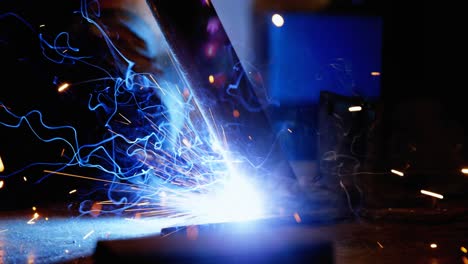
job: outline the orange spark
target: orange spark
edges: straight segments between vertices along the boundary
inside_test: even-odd
[[[468,254],[468,252],[467,248],[466,248],[462,246],[460,249],[462,252],[466,254],[467,252]]]
[[[375,72],[371,72],[371,76],[379,76],[382,74],[379,72],[373,71]]]
[[[383,249],[384,247],[378,240],[377,242],[378,246]]]
[[[2,181],[4,180],[0,181],[0,189],[4,187],[4,181]]]
[[[233,116],[236,118],[239,118],[240,117],[240,113],[236,108],[233,112]]]
[[[301,223],[302,220],[301,219],[300,215],[296,212],[295,214],[294,212],[294,217],[297,223]]]
[[[210,84],[213,84],[215,81],[215,79],[213,75],[209,75],[208,79]]]
[[[68,83],[63,83],[63,84],[59,86],[58,91],[59,92],[63,92],[70,87],[70,84]]]
[[[3,172],[5,168],[2,160],[0,156],[0,172]]]

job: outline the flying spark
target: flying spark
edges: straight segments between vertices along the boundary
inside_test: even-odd
[[[70,84],[68,83],[65,83],[61,84],[58,88],[58,92],[60,92],[60,93],[65,91],[66,90],[70,87]]]
[[[423,194],[434,197],[439,199],[443,199],[444,198],[443,195],[432,192],[431,191],[421,190],[421,192],[420,190],[421,194]]]
[[[433,249],[437,248],[439,246],[437,244],[433,243],[429,245],[431,246],[430,247]]]
[[[400,171],[392,169],[391,168],[391,173],[395,174],[402,177],[404,176],[404,173]]]
[[[362,107],[360,106],[352,106],[348,108],[348,111],[351,112],[358,112],[362,110]]]
[[[83,240],[85,240],[91,236],[91,235],[96,231],[92,230],[86,234],[83,238]]]
[[[1,158],[1,155],[0,158],[0,173],[4,171],[5,169],[3,162]]]

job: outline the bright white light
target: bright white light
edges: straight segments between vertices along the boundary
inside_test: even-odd
[[[392,173],[402,177],[404,176],[404,173],[397,170],[392,169],[391,171]]]
[[[193,213],[191,214],[198,217],[203,221],[214,223],[219,222],[241,221],[257,219],[264,216],[264,205],[262,196],[251,184],[241,177],[234,177],[224,184],[224,188],[213,194],[200,195],[192,197],[185,206]]]
[[[434,197],[439,199],[443,199],[443,195],[432,192],[431,191],[421,190],[421,193],[426,195]]]
[[[272,17],[272,21],[275,26],[278,27],[282,27],[284,24],[284,19],[281,15],[277,14],[274,14]]]
[[[464,174],[468,174],[468,168],[464,168],[460,170],[462,171],[461,172]]]
[[[348,108],[349,112],[358,112],[362,110],[362,107],[360,106],[352,106]]]

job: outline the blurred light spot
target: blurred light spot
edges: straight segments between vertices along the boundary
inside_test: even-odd
[[[5,168],[2,160],[0,156],[0,172],[3,172]]]
[[[236,118],[239,118],[240,117],[240,113],[236,108],[233,112],[233,116]]]
[[[90,214],[94,217],[96,217],[100,215],[102,208],[102,204],[98,202],[94,202],[90,210]]]
[[[41,24],[41,25],[38,26],[40,27],[45,27],[45,24]]]
[[[211,34],[213,34],[217,32],[219,30],[220,26],[220,21],[216,18],[210,18],[207,24],[207,32]]]
[[[75,189],[73,191],[72,189],[69,193],[70,194],[72,194],[78,191]]]
[[[360,106],[352,106],[348,108],[349,112],[358,112],[362,110],[362,107]]]
[[[209,83],[213,84],[215,81],[215,79],[213,75],[209,75],[208,79],[209,81]]]
[[[32,208],[33,211],[36,211],[37,209],[34,205]]]
[[[4,187],[4,181],[0,181],[0,189]]]
[[[188,88],[184,88],[183,92],[183,96],[186,100],[190,95],[190,92]]]
[[[187,233],[187,238],[190,240],[196,240],[198,238],[199,230],[198,232],[198,227],[196,226],[188,226],[186,231]]]
[[[191,144],[188,139],[184,138],[182,141],[185,146],[189,148],[191,148],[192,145]]]
[[[384,247],[378,240],[377,242],[378,246],[383,249]]]
[[[468,174],[468,168],[464,168],[460,171],[464,174]],[[0,159],[0,161],[1,161],[1,160]],[[1,166],[1,165],[0,164],[0,166]],[[0,172],[1,172],[1,171],[0,170]]]
[[[293,131],[289,128],[286,130],[290,133],[293,133]]]
[[[430,247],[434,249],[438,247],[437,244],[433,243],[429,245],[431,246]]]
[[[464,247],[463,246],[459,249],[464,253],[468,253],[468,250]]]
[[[47,217],[45,217],[45,220],[48,221],[50,219]]]
[[[391,171],[392,173],[402,177],[403,175],[404,177],[404,173],[397,170],[391,169]]]
[[[371,72],[371,76],[379,76],[382,74],[379,72],[373,71],[375,72]]]
[[[248,135],[250,136],[248,136],[249,140],[253,140],[252,136]]]
[[[294,217],[297,223],[301,223],[302,220],[301,219],[300,215],[296,212],[295,214],[294,212]]]
[[[67,253],[68,255],[69,251],[68,249],[67,249],[65,249],[65,253]]]
[[[26,183],[27,181],[27,177],[25,176],[23,176],[23,179]]]
[[[69,88],[70,84],[68,83],[63,83],[63,84],[59,86],[58,91],[59,92],[63,92],[67,89]]]
[[[282,27],[284,24],[284,19],[281,15],[277,14],[274,14],[272,17],[272,21],[275,26],[278,27]]]
[[[462,257],[463,264],[468,264],[468,258],[465,256]]]
[[[423,194],[434,197],[439,199],[443,199],[443,195],[432,192],[431,191],[422,190],[420,191],[422,195]]]

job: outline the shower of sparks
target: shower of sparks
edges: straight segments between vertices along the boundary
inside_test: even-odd
[[[461,172],[464,174],[467,174],[468,176],[468,168],[464,168],[462,170],[461,168]]]
[[[385,247],[378,241],[377,242],[378,246],[382,249]]]
[[[85,240],[91,236],[91,235],[96,231],[92,230],[86,234],[83,238],[83,240]]]
[[[4,171],[5,169],[3,162],[0,156],[0,173]]]
[[[348,111],[351,112],[358,112],[362,110],[362,107],[360,106],[352,106],[348,108]]]
[[[391,168],[391,173],[395,174],[402,177],[404,176],[404,173],[400,171],[392,169]]]
[[[422,190],[420,191],[422,195],[423,194],[434,197],[439,199],[443,199],[444,198],[443,195],[439,194],[429,191],[425,190]]]
[[[433,243],[429,245],[431,246],[430,247],[433,249],[437,248],[439,246],[437,244]]]
[[[61,84],[58,88],[58,92],[63,92],[69,88],[70,86],[70,84],[68,83],[65,83]]]
[[[84,6],[80,15],[94,27],[96,34],[105,39],[112,58],[124,62],[127,72],[121,75],[94,64],[93,57],[78,57],[79,47],[57,41],[68,36],[69,32],[61,32],[54,41],[52,36],[38,34],[45,57],[56,64],[82,62],[103,74],[98,80],[69,80],[72,84],[65,82],[56,82],[62,77],[58,76],[53,81],[58,93],[73,93],[79,85],[90,85],[80,91],[90,91],[88,99],[88,110],[100,118],[98,142],[82,143],[80,126],[50,126],[39,110],[32,110],[23,116],[18,116],[9,108],[5,106],[0,110],[11,118],[4,122],[0,119],[0,125],[10,128],[18,128],[25,123],[30,125],[30,132],[44,143],[59,143],[58,148],[51,150],[55,159],[29,164],[27,168],[41,166],[42,175],[38,182],[47,177],[69,177],[97,182],[93,193],[105,189],[107,197],[80,201],[79,212],[94,216],[127,213],[137,219],[141,217],[179,217],[191,220],[222,221],[253,219],[265,216],[263,193],[256,186],[256,180],[270,173],[245,157],[236,147],[247,140],[247,134],[242,134],[239,139],[230,129],[241,122],[240,117],[248,116],[253,110],[248,103],[253,95],[237,96],[226,92],[226,99],[234,102],[226,113],[212,113],[210,103],[205,101],[202,88],[193,88],[185,78],[178,61],[170,49],[166,50],[172,63],[164,66],[175,71],[177,77],[159,78],[159,74],[134,72],[134,63],[118,50],[106,32],[94,19],[94,14]],[[231,73],[238,73],[238,65],[230,65],[224,70],[208,76],[208,81],[221,90],[209,89],[221,93],[224,88],[235,89],[241,82],[241,77],[231,79]],[[208,58],[221,54],[221,44],[216,41],[206,42]],[[25,173],[26,168],[21,168],[6,177],[25,172],[24,181],[36,182],[35,175]],[[285,21],[279,14],[272,18],[277,27]],[[87,173],[67,173],[68,168],[82,168]],[[34,207],[35,214],[27,223],[34,224],[40,218]],[[250,146],[259,141],[248,136]],[[0,172],[4,171],[4,164],[0,158]],[[84,240],[92,234],[94,230],[83,236]],[[73,194],[78,191],[70,188],[68,194]],[[50,50],[58,59],[48,56]],[[4,187],[4,182],[0,180],[0,188]],[[259,140],[263,135],[255,134]],[[53,131],[50,135],[43,131]]]

